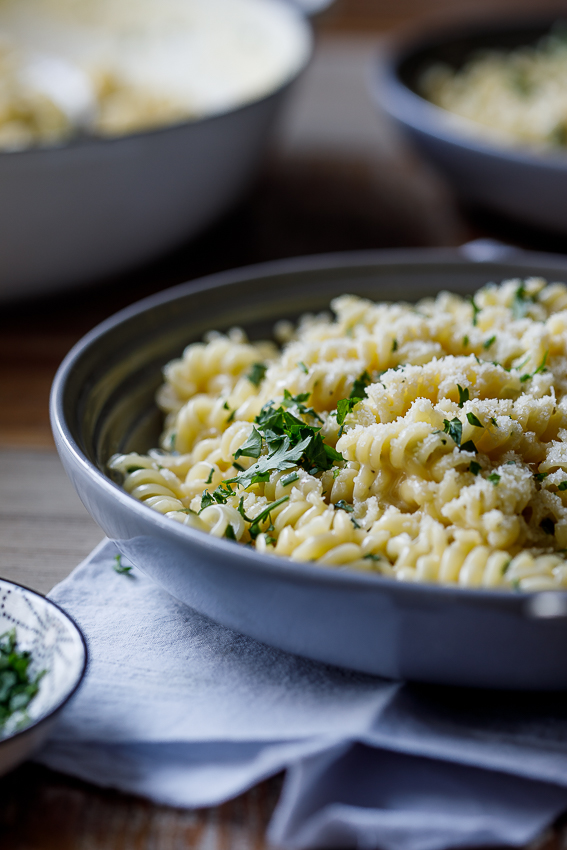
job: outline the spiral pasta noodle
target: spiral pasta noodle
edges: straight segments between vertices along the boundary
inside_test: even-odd
[[[254,546],[258,551],[304,563],[374,572],[397,580],[531,591],[567,587],[567,285],[534,278],[487,285],[469,299],[445,292],[415,304],[375,303],[348,294],[332,301],[333,315],[304,315],[296,327],[280,322],[275,333],[284,342],[280,350],[271,342],[250,342],[239,328],[188,346],[181,357],[166,366],[157,401],[167,417],[160,450],[114,456],[108,464],[132,496],[172,520],[212,535]]]

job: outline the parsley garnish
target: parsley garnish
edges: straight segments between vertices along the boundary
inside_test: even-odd
[[[546,371],[546,364],[549,351],[546,351],[539,366],[537,367],[533,373],[520,376],[520,381],[524,382],[528,380],[538,374]]]
[[[468,347],[469,343],[469,339],[468,335],[465,335],[462,342],[463,347]]]
[[[260,456],[262,448],[262,438],[259,432],[254,428],[245,443],[234,453],[234,458],[237,459],[241,456],[256,458]]]
[[[523,318],[526,316],[530,303],[534,302],[535,298],[526,293],[524,284],[521,284],[516,291],[512,304],[512,311],[514,319],[518,320]]]
[[[472,308],[473,313],[472,318],[472,325],[475,326],[477,325],[477,315],[481,312],[481,308],[477,306],[473,296],[469,296],[469,300]]]
[[[392,346],[391,351],[393,352],[397,351],[398,347],[398,343],[397,339],[394,338],[392,344]]]
[[[299,413],[313,417],[322,423],[323,421],[319,415],[311,408],[308,408],[302,403],[308,399],[310,395],[310,392],[299,394],[293,397],[290,392],[284,388],[284,397],[282,402],[282,406],[287,409],[294,406],[298,409]]]
[[[463,389],[460,385],[457,384],[457,387],[459,395],[459,400],[458,404],[459,408],[463,407],[464,403],[468,401],[470,397],[468,388]]]
[[[308,368],[303,361],[301,361],[297,364],[303,373],[308,374]]]
[[[540,526],[544,532],[548,535],[553,535],[555,531],[555,522],[550,517],[546,517],[540,522]]]
[[[134,472],[145,468],[145,467],[137,465],[138,466],[133,466],[127,467],[126,471],[128,474],[132,474]]]
[[[309,392],[294,397],[285,389],[282,405],[276,409],[273,402],[266,404],[255,419],[256,427],[246,443],[235,455],[236,458],[245,446],[248,452],[254,452],[248,456],[258,457],[257,462],[247,469],[242,471],[234,478],[226,480],[226,484],[236,483],[247,489],[251,484],[269,481],[271,471],[283,471],[299,465],[315,474],[319,471],[330,469],[336,461],[343,461],[343,456],[332,447],[324,443],[320,433],[320,427],[309,425],[286,408],[296,407],[300,414],[319,419],[318,415],[302,403],[309,397]],[[265,447],[266,454],[260,454]]]
[[[490,421],[496,428],[498,428],[498,424],[496,419],[494,418],[496,417],[492,417],[491,416]]]
[[[478,451],[473,441],[469,440],[464,443],[460,446],[460,450],[463,451],[478,453]]]
[[[254,363],[251,368],[249,373],[246,376],[251,383],[258,388],[264,377],[267,370],[267,366],[262,363]]]
[[[349,399],[363,400],[366,394],[366,388],[372,381],[370,376],[366,370],[355,380]]]
[[[378,554],[368,553],[363,556],[363,559],[367,559],[376,562],[383,560],[383,556]]]
[[[342,510],[348,513],[354,512],[354,506],[350,505],[344,500],[339,500],[334,506],[335,510]]]
[[[541,482],[550,474],[547,472],[539,472],[534,474],[534,479],[539,482]]]
[[[462,423],[458,418],[454,418],[454,419],[450,421],[444,418],[444,432],[448,434],[460,448],[462,436]]]
[[[493,336],[486,340],[483,344],[483,349],[487,350],[488,349],[493,345],[496,340],[496,336],[494,334]]]
[[[124,575],[130,575],[132,568],[132,566],[127,566],[122,564],[121,560],[121,556],[122,555],[118,554],[114,556],[114,561],[113,568],[116,573]]]
[[[474,413],[470,412],[466,414],[468,422],[472,425],[476,427],[484,427],[482,423]]]
[[[472,460],[469,466],[469,470],[472,474],[476,476],[481,470],[481,465],[477,462]]]
[[[280,480],[280,484],[284,487],[299,480],[299,476],[297,472],[293,472],[283,477]]]
[[[203,491],[199,513],[208,507],[216,503],[219,504],[225,504],[230,496],[234,495],[232,488],[228,486],[228,482],[223,482],[211,493],[208,491]]]
[[[361,399],[356,398],[350,399],[340,399],[337,404],[337,423],[341,426],[339,430],[339,438],[342,434],[344,421],[348,413],[350,413],[353,408]]]
[[[501,479],[501,476],[497,473],[491,473],[491,474],[487,476],[487,480],[495,486],[497,486]]]
[[[214,472],[214,468],[212,467],[211,467],[209,475],[205,483],[208,484],[212,483],[212,480]]]
[[[567,490],[567,481],[563,481],[558,485],[558,489],[559,491],[563,491]]]
[[[232,525],[229,523],[226,528],[224,533],[224,537],[230,540],[236,541],[236,536]]]
[[[15,628],[0,636],[0,729],[5,725],[9,718],[17,712],[24,712],[39,690],[39,683],[46,671],[42,671],[32,678],[29,673],[29,667],[31,663],[31,653],[27,651],[19,651],[18,647]],[[22,715],[22,721],[26,720],[25,714]]]
[[[285,495],[271,504],[264,509],[254,518],[250,518],[246,516],[243,505],[244,497],[241,497],[238,507],[238,511],[246,522],[250,523],[249,532],[253,540],[261,533],[260,523],[269,518],[271,513],[275,508],[289,500],[289,496]],[[270,524],[268,531],[273,530],[273,528]]]

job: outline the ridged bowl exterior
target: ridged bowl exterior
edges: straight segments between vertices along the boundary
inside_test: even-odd
[[[106,462],[115,451],[144,450],[156,445],[162,422],[153,401],[163,365],[206,331],[240,325],[254,338],[266,337],[277,320],[327,308],[332,297],[348,292],[379,300],[413,300],[445,289],[467,294],[487,282],[542,273],[552,280],[567,280],[567,261],[548,255],[524,255],[502,262],[471,262],[456,251],[382,252],[290,260],[217,275],[161,293],[121,312],[91,332],[68,354],[54,382],[51,405],[53,429],[60,457],[86,508],[125,555],[178,599],[224,625],[276,647],[314,659],[382,676],[457,685],[526,689],[567,689],[567,605],[563,593],[554,591],[553,616],[539,616],[547,608],[533,604],[534,595],[406,583],[346,569],[333,569],[262,555],[246,547],[178,525],[135,500],[106,474]]]

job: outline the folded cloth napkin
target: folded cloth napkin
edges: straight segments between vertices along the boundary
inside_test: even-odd
[[[282,769],[287,771],[282,794],[272,820],[269,838],[288,847],[355,846],[403,850],[440,850],[447,847],[485,845],[522,845],[533,839],[567,807],[567,695],[510,694],[419,686],[387,681],[323,665],[275,650],[224,628],[179,603],[136,569],[124,575],[113,570],[117,549],[107,540],[49,595],[74,616],[86,635],[91,659],[84,685],[64,712],[50,742],[37,758],[45,765],[95,783],[138,794],[172,806],[191,807],[218,804]]]

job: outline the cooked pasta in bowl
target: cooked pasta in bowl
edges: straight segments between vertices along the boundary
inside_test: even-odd
[[[567,285],[533,278],[486,286],[469,299],[447,293],[411,305],[376,303],[347,294],[332,301],[333,315],[304,316],[297,327],[275,327],[288,340],[280,352],[272,343],[250,343],[241,329],[209,334],[206,343],[194,343],[164,369],[165,382],[158,393],[158,404],[167,415],[160,450],[145,454],[114,455],[108,466],[123,474],[125,490],[169,518],[207,533],[255,546],[258,551],[331,567],[347,566],[405,580],[533,590],[567,588]]]
[[[53,427],[61,457],[87,507],[124,554],[184,602],[221,622],[284,649],[372,673],[441,682],[509,687],[567,687],[567,672],[545,641],[567,639],[567,608],[561,590],[567,586],[567,285],[567,265],[555,258],[520,256],[516,263],[470,263],[449,252],[415,254],[404,261],[382,254],[366,259],[292,261],[230,274],[161,294],[110,320],[75,349],[63,365],[53,389]]]

